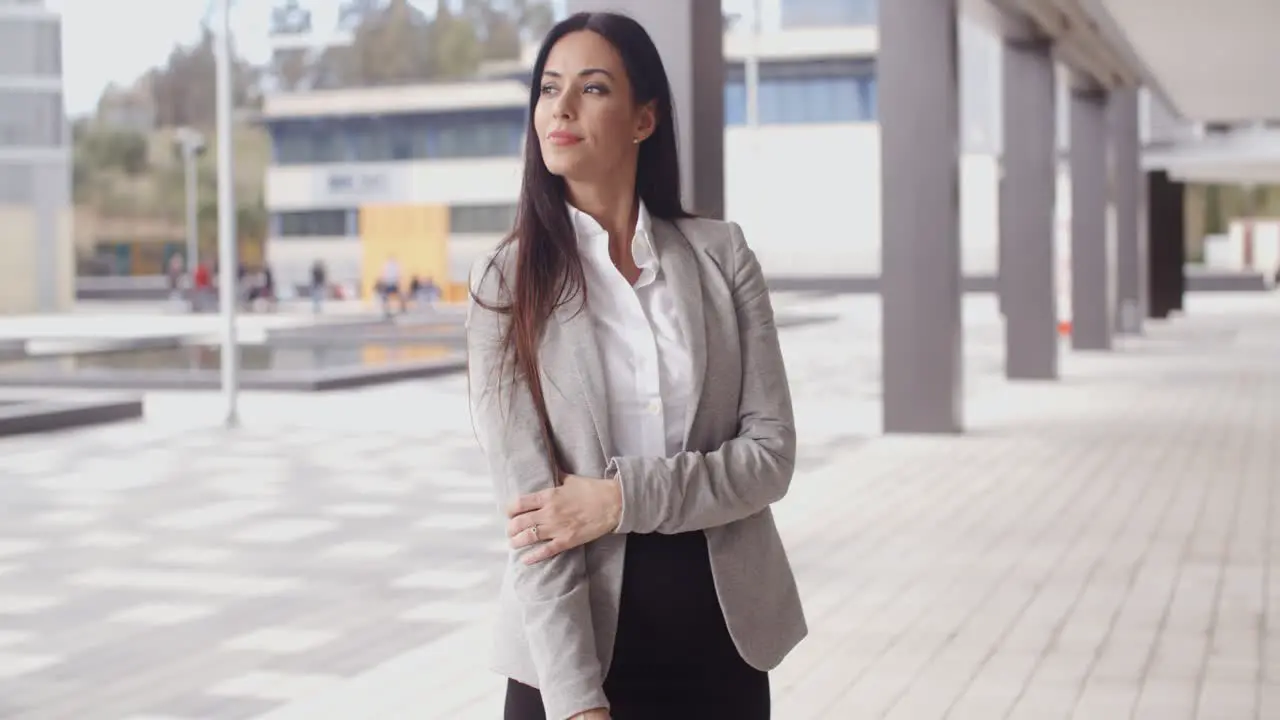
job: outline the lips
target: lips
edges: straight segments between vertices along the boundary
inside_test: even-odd
[[[567,146],[574,145],[582,141],[582,138],[572,133],[565,131],[553,131],[547,135],[547,139],[551,144],[559,146]]]

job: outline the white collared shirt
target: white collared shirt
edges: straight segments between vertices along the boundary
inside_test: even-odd
[[[641,202],[631,250],[640,274],[635,286],[630,285],[610,260],[608,232],[588,214],[570,207],[570,215],[576,233],[585,276],[589,313],[593,324],[605,376],[613,448],[607,449],[615,456],[669,457],[683,450],[683,436],[693,384],[689,344],[679,324],[674,294],[661,270],[647,210]]]

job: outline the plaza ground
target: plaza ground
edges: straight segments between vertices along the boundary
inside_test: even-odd
[[[1216,720],[1280,717],[1280,552],[1276,496],[1280,467],[1280,296],[1189,295],[1186,316],[1154,324],[1107,355],[1063,351],[1060,382],[1012,384],[1002,378],[1002,330],[991,297],[966,297],[966,434],[956,437],[880,437],[878,311],[873,297],[779,296],[778,305],[794,312],[839,313],[837,322],[784,330],[783,341],[794,391],[801,448],[799,472],[777,514],[809,616],[811,635],[774,674],[775,717],[782,719],[1201,718]],[[501,526],[466,413],[464,379],[452,378],[317,395],[245,394],[242,430],[218,430],[217,394],[151,393],[143,423],[0,441],[6,502],[0,503],[0,718],[359,720],[499,717],[503,681],[487,672],[488,619],[504,560]]]

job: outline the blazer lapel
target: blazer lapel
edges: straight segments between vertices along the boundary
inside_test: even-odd
[[[696,252],[681,229],[674,222],[654,222],[660,264],[674,298],[680,327],[688,343],[692,364],[692,389],[686,410],[683,443],[687,449],[700,403],[706,372],[706,330],[701,276]]]
[[[582,387],[584,403],[588,409],[600,444],[601,454],[606,461],[612,454],[612,441],[607,404],[607,390],[601,357],[588,310],[580,302],[579,297],[555,310],[553,321],[572,357],[572,364]]]

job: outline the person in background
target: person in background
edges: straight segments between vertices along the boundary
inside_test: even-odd
[[[200,261],[195,267],[193,275],[192,300],[192,308],[194,312],[203,312],[206,308],[214,305],[214,295],[212,287],[213,276],[208,263]]]
[[[185,262],[183,256],[175,253],[170,258],[166,270],[167,279],[170,296],[171,301],[180,302],[182,299],[182,286],[185,273]]]
[[[310,287],[310,295],[314,314],[321,314],[323,303],[328,291],[327,274],[326,267],[322,260],[317,259],[313,264],[311,268]]]
[[[376,289],[381,298],[384,317],[391,317],[390,299],[394,295],[399,305],[400,314],[407,310],[405,295],[400,286],[401,280],[401,273],[399,264],[395,256],[390,256],[386,261],[380,274]]]

